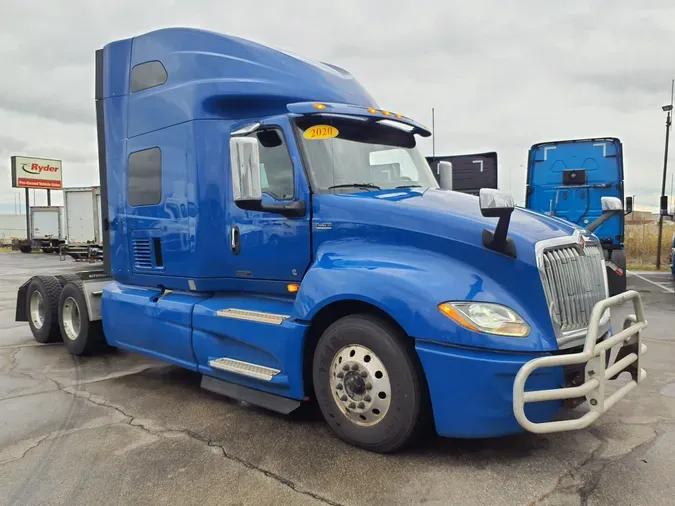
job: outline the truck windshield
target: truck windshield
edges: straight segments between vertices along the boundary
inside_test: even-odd
[[[353,192],[412,187],[431,188],[439,188],[426,159],[417,151],[414,135],[390,125],[365,121],[360,118],[346,118],[313,116],[308,118],[298,118],[295,123],[304,153],[308,171],[314,190],[321,193]]]

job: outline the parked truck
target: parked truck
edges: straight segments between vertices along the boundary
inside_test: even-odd
[[[101,191],[99,185],[89,187],[72,187],[63,189],[65,216],[65,243],[61,249],[62,255],[71,257],[77,260],[103,260],[102,227]]]
[[[496,152],[487,152],[483,153],[433,156],[426,158],[439,185],[443,186],[441,179],[440,162],[449,162],[452,166],[452,190],[474,195],[478,195],[481,188],[498,188],[498,157]]]
[[[234,37],[193,29],[169,28],[110,43],[96,53],[96,103],[103,220],[104,269],[71,276],[33,276],[18,289],[16,320],[27,321],[38,342],[62,340],[69,353],[80,356],[118,346],[200,373],[203,388],[285,414],[316,401],[330,428],[346,442],[377,452],[392,452],[412,441],[430,419],[439,435],[468,438],[500,436],[525,430],[546,433],[587,427],[645,378],[641,332],[647,327],[639,294],[633,290],[608,298],[604,256],[598,238],[569,222],[515,207],[511,198],[494,189],[482,189],[478,197],[440,189],[429,166],[416,147],[417,137],[429,137],[428,128],[404,115],[381,108],[348,72],[331,64],[315,62]],[[636,311],[616,333],[611,330],[610,308],[630,300]],[[555,419],[564,402],[574,405],[589,401],[579,419]],[[606,196],[607,214],[615,214],[621,202]],[[629,376],[612,389],[613,379],[624,371]],[[618,348],[616,360],[605,360]]]
[[[530,148],[528,157],[526,203],[527,208],[561,218],[592,232],[600,241],[605,259],[610,296],[626,291],[626,257],[624,245],[624,213],[617,213],[609,217],[603,213],[602,199],[609,196],[624,200],[623,150],[621,141],[617,138],[607,137],[537,143]],[[626,215],[632,211],[632,196],[626,199]]]
[[[22,253],[30,253],[34,250],[42,250],[43,253],[51,253],[58,252],[60,246],[64,243],[63,236],[63,208],[60,206],[32,206],[30,209],[30,229],[27,239],[23,239],[17,240],[16,245]]]

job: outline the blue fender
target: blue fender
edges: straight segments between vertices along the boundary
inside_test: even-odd
[[[304,277],[291,315],[298,320],[309,321],[322,309],[335,302],[353,300],[371,304],[391,316],[410,337],[443,343],[497,350],[540,352],[558,349],[538,273],[535,266],[476,247],[471,258],[472,265],[446,255],[409,246],[384,245],[358,239],[326,241],[319,246],[315,260]],[[482,301],[506,304],[521,315],[531,326],[531,333],[525,338],[502,337],[470,331],[458,325],[439,311],[437,305],[446,301]],[[476,265],[488,265],[490,272],[476,271]],[[491,258],[479,258],[487,254]]]

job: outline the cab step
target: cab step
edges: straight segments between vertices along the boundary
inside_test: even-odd
[[[222,395],[283,414],[289,414],[300,406],[300,401],[264,392],[240,385],[223,381],[210,376],[202,375],[201,388]]]

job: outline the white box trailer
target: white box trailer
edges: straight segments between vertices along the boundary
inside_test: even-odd
[[[62,249],[63,253],[77,259],[102,260],[102,222],[101,195],[99,185],[90,187],[63,188],[65,231],[64,235],[66,244]]]
[[[63,193],[65,216],[65,239],[68,244],[96,244],[101,242],[101,228],[100,187],[77,187],[73,188],[64,188]]]
[[[34,206],[30,208],[30,218],[32,239],[57,239],[59,240],[63,238],[62,221],[63,208],[60,206]]]
[[[24,253],[29,253],[35,250],[41,249],[44,253],[53,253],[58,252],[60,247],[63,243],[63,208],[60,206],[32,206],[30,209],[30,233],[26,239],[16,241],[19,250]]]

